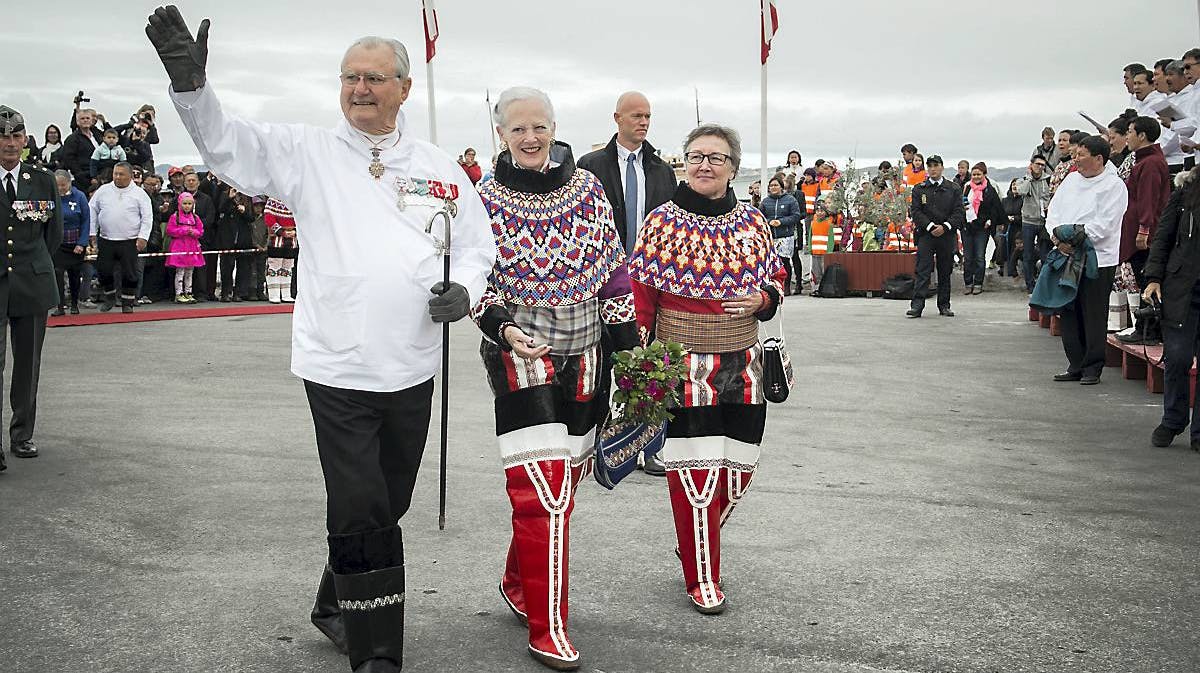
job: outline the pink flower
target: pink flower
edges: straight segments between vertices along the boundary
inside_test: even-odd
[[[659,386],[656,381],[652,381],[647,385],[646,394],[656,401],[662,401],[668,392]]]
[[[632,389],[634,385],[634,381],[629,375],[623,375],[618,378],[617,382],[618,388],[622,390],[627,391]]]
[[[655,365],[652,361],[648,360],[644,360],[641,364],[641,369],[645,372],[650,372],[655,369]]]
[[[669,366],[671,363],[670,353],[669,352],[664,354],[663,361],[664,365]]]

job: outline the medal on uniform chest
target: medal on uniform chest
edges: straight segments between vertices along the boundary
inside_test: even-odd
[[[384,174],[385,168],[380,158],[381,150],[377,147],[375,147],[370,150],[372,155],[372,159],[369,165],[369,174],[376,180],[380,180]]]
[[[385,175],[385,167],[381,159],[382,148],[380,147],[388,138],[384,138],[378,141],[374,141],[365,135],[359,134],[362,137],[372,146],[369,150],[372,157],[368,167],[368,171],[371,177],[376,180],[380,180]],[[400,139],[399,134],[389,149],[399,143]]]

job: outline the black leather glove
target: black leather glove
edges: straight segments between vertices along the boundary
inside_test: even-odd
[[[148,18],[146,33],[156,50],[170,78],[172,89],[176,92],[194,91],[205,85],[206,77],[207,45],[210,21],[205,18],[201,23],[194,40],[177,6],[169,5],[155,10]]]
[[[434,322],[454,322],[467,315],[470,309],[470,301],[469,294],[464,286],[454,282],[447,284],[443,282],[438,282],[430,290],[435,296],[428,301],[430,315]]]

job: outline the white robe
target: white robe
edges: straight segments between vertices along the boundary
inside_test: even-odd
[[[1070,174],[1062,181],[1050,203],[1044,228],[1052,235],[1056,227],[1066,224],[1082,224],[1096,251],[1098,267],[1116,266],[1119,262],[1119,256],[1122,222],[1128,203],[1128,189],[1125,183],[1117,174],[1117,168],[1110,162],[1105,162],[1105,169],[1100,175],[1088,179],[1077,171]]]
[[[441,149],[406,134],[403,113],[397,120],[400,141],[380,154],[387,173],[378,181],[369,174],[370,146],[344,119],[332,130],[293,124],[270,124],[244,120],[224,113],[210,84],[196,91],[169,94],[208,169],[244,193],[270,195],[284,202],[294,213],[301,256],[298,265],[298,299],[293,317],[291,371],[300,378],[333,387],[386,393],[407,388],[431,379],[440,369],[441,329],[427,314],[431,287],[443,279],[442,260],[424,227],[441,202],[429,196],[408,195],[404,211],[398,207],[397,178],[434,180],[458,185],[457,214],[452,224],[451,279],[467,288],[473,303],[482,295],[497,254],[488,216],[465,171]],[[440,218],[433,231],[440,238],[443,224]]]

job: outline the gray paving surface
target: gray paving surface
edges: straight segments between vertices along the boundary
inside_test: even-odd
[[[590,672],[795,671],[854,673],[873,671],[1194,671],[1200,668],[1200,484],[1200,458],[1181,441],[1166,450],[1148,446],[1162,401],[1110,369],[1098,388],[1049,381],[1064,364],[1059,342],[1023,319],[1023,293],[954,297],[958,318],[903,319],[904,303],[861,299],[792,301],[787,317],[790,346],[802,385],[793,401],[771,408],[760,475],[726,531],[723,563],[731,608],[721,617],[702,617],[688,608],[675,558],[665,482],[639,474],[610,494],[592,482],[581,488],[573,521],[570,630]],[[302,387],[287,371],[289,315],[56,329],[47,337],[37,438],[42,457],[10,461],[0,480],[0,671],[343,671],[346,663],[306,621],[323,555],[323,488]],[[490,402],[471,325],[457,325],[453,340],[450,526],[436,531],[436,423],[412,511],[404,522],[409,554],[407,671],[538,671],[524,651],[524,636],[494,590],[506,550],[508,506],[492,428]]]

